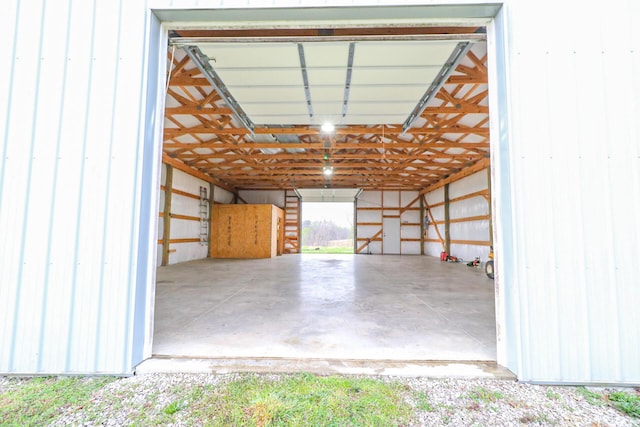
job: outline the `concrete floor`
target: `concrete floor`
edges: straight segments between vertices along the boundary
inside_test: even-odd
[[[493,282],[480,270],[461,264],[442,263],[438,259],[424,256],[314,255],[287,255],[271,259],[249,260],[201,260],[159,268],[157,275],[153,355],[205,358],[289,358],[388,360],[454,360],[495,361],[496,344]]]

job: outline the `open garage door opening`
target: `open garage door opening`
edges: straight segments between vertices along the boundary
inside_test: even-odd
[[[348,254],[354,253],[353,203],[343,202],[302,202],[302,228],[301,232],[302,246],[302,253]]]
[[[362,192],[358,189],[323,189],[304,189],[296,190],[302,201],[302,218],[301,231],[302,253],[329,254],[354,254],[354,205],[356,197]]]
[[[493,283],[483,272],[492,241],[486,36],[483,26],[341,26],[330,29],[309,26],[305,29],[205,30],[176,29],[170,32],[169,67],[164,136],[154,342],[154,355],[208,358],[289,358],[496,361],[495,293]],[[351,255],[305,255],[305,205],[301,189],[329,192],[343,188],[353,192]]]

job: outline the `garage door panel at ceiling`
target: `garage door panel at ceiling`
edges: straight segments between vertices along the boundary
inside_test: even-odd
[[[289,115],[293,116],[298,115],[308,116],[308,110],[305,105],[298,102],[292,102],[285,100],[274,101],[274,99],[266,102],[276,108],[268,113],[288,116]],[[255,102],[248,102],[242,105],[245,111],[255,111],[260,109],[264,109],[265,102],[253,101]],[[264,123],[258,120],[256,123]],[[263,115],[264,113],[260,110]]]
[[[305,125],[308,121],[308,113],[298,114],[297,115],[291,114],[286,114],[254,114],[252,117],[256,123],[285,123],[293,125]]]
[[[252,120],[257,123],[269,119],[278,107],[277,103],[270,104],[269,100],[302,104],[295,115],[300,116],[303,106],[309,114],[308,101],[314,114],[304,122],[298,117],[290,123],[315,124],[328,120],[350,124],[360,124],[363,114],[346,109],[346,117],[342,117],[344,102],[372,102],[378,104],[380,115],[402,116],[406,118],[458,43],[451,41],[387,41],[383,42],[360,41],[324,43],[311,42],[291,43],[262,43],[258,44],[230,43],[203,44],[199,46],[202,52],[210,58],[210,64],[221,78],[233,96]],[[305,92],[303,76],[306,72],[310,100]],[[348,68],[351,62],[352,72],[349,78]],[[350,45],[354,56],[350,62]],[[370,117],[362,123],[373,123]],[[330,108],[329,102],[336,104]]]
[[[313,90],[326,88],[326,87],[339,89],[341,93],[340,100],[342,97],[347,73],[345,68],[307,68],[307,72],[310,88]]]
[[[327,43],[307,42],[303,44],[306,66],[311,69],[316,68],[322,68],[333,67],[345,69],[348,65],[349,46],[349,42],[337,42]],[[340,83],[344,84],[344,80]]]
[[[235,87],[252,86],[282,86],[283,82],[287,82],[288,86],[300,87],[303,83],[302,75],[298,67],[294,68],[287,68],[283,67],[279,69],[243,69],[221,70],[218,72],[227,87],[231,89]]]
[[[296,44],[282,43],[204,43],[198,45],[201,51],[210,58],[212,67],[218,71],[228,69],[232,70],[237,69],[249,68],[250,69],[299,67],[299,56]]]
[[[354,58],[354,62],[358,67],[367,66],[379,66],[383,65],[404,66],[434,66],[441,67],[451,54],[451,53],[458,43],[449,41],[445,42],[429,41],[386,41],[382,42],[357,42]]]
[[[352,76],[352,86],[379,85],[385,85],[394,84],[399,86],[406,85],[411,85],[420,86],[419,92],[423,93],[425,89],[425,82],[430,83],[440,70],[442,66],[407,66],[399,67],[395,65],[381,65],[378,67],[372,67],[366,68],[364,67],[354,68]]]
[[[244,87],[235,87],[229,88],[233,93],[234,97],[241,102],[241,105],[254,103],[260,106],[260,111],[268,112],[273,110],[270,101],[279,100],[290,102],[306,103],[306,97],[302,87],[290,86],[246,86]]]

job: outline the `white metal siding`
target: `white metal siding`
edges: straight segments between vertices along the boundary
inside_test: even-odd
[[[504,329],[502,347],[505,362],[523,380],[559,382],[601,382],[640,383],[640,285],[636,263],[640,256],[640,118],[640,4],[633,1],[616,0],[603,4],[574,1],[556,2],[508,2],[505,72],[494,80],[499,88],[508,90],[508,100],[501,105],[509,113],[493,123],[493,131],[502,131],[499,141],[494,132],[492,153],[499,163],[494,165],[498,214],[497,255],[500,299],[504,300],[505,313],[498,316]]]
[[[3,95],[0,105],[2,152],[0,163],[0,337],[0,372],[106,372],[131,373],[135,351],[133,318],[138,255],[137,243],[141,211],[142,123],[145,100],[145,9],[137,2],[30,2],[8,1],[0,15],[0,25],[10,36],[5,60],[0,62],[0,83]]]

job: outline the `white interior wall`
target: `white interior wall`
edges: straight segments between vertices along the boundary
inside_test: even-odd
[[[420,232],[421,228],[420,207],[420,203],[418,197],[419,191],[401,191],[399,194],[399,206],[405,209],[400,213],[401,231],[401,254],[406,255],[421,255],[420,244]]]
[[[452,241],[459,240],[466,240],[482,242],[490,242],[489,219],[460,222],[450,222],[450,236]],[[450,203],[450,220],[481,216],[487,216],[489,212],[489,200],[482,196],[478,196]],[[488,175],[486,169],[449,184],[449,200],[488,189]],[[489,245],[458,244],[451,243],[451,254],[465,261],[471,261],[478,256],[483,262],[487,260],[490,249]]]
[[[214,186],[213,189],[213,199],[214,203],[229,204],[233,202],[234,197],[234,193],[220,187]]]
[[[356,202],[356,236],[357,234],[356,248],[360,248],[367,243],[362,239],[371,239],[378,231],[382,229],[382,210],[364,210],[359,208],[382,208],[381,191],[363,191],[360,195]],[[360,253],[382,254],[382,245],[381,241],[371,241]],[[373,223],[373,225],[357,225],[361,223]],[[377,238],[381,240],[381,235]]]
[[[184,242],[182,243],[171,243],[170,249],[175,251],[169,253],[169,265],[208,257],[208,244],[204,245],[199,242]],[[183,191],[195,195],[199,195],[201,185],[207,189],[207,197],[209,197],[210,183],[174,168],[172,189]],[[200,221],[176,218],[171,218],[170,239],[195,239],[200,237]],[[200,217],[200,200],[173,192],[171,211],[174,214],[196,217]],[[233,192],[214,186],[213,191],[213,197],[214,203],[231,203],[234,197]],[[163,244],[158,242],[156,254],[157,266],[161,265]],[[163,212],[164,206],[165,191],[160,191],[159,211]],[[164,224],[161,219],[158,223],[158,236],[161,241],[163,234]],[[166,184],[166,165],[162,164],[161,184]],[[207,218],[209,218],[210,210],[208,205],[207,210]]]
[[[429,224],[427,228],[424,250],[426,255],[439,257],[441,253],[444,249],[442,244],[439,239],[437,231],[439,231],[441,237],[444,239],[444,228],[443,224],[435,224],[436,221],[444,221],[444,206],[439,203],[444,202],[444,187],[439,188],[426,194],[425,195],[426,202],[425,209],[428,207],[431,214],[429,217]],[[438,204],[438,206],[432,207],[430,206]],[[438,240],[436,241],[429,241],[431,240]],[[436,226],[438,229],[436,232]]]
[[[469,244],[453,243],[457,240],[484,242],[490,242],[489,219],[477,219],[472,221],[456,222],[451,222],[449,226],[451,243],[450,255],[455,256],[464,261],[470,261],[479,256],[482,262],[487,261],[490,248],[487,244]],[[451,201],[449,207],[449,216],[451,220],[482,216],[487,216],[489,212],[489,200],[483,196],[480,195],[462,200]],[[474,193],[488,190],[488,177],[487,170],[483,170],[449,184],[449,200],[451,200]],[[444,221],[444,193],[444,186],[426,194],[426,199],[429,206],[439,204],[431,209],[431,213],[435,221]],[[433,256],[439,256],[442,249],[442,245],[439,240],[436,231],[436,226],[431,219],[428,229],[428,239],[438,240],[437,242],[425,241],[425,254]],[[445,238],[443,222],[436,225],[442,238]]]
[[[417,199],[418,191],[362,191],[356,203],[356,222],[357,236],[356,249],[366,244],[366,239],[373,239],[369,244],[369,248],[365,248],[359,253],[383,254],[382,235],[374,236],[383,229],[383,220],[385,216],[400,216],[400,222],[401,254],[408,255],[420,255],[420,218],[419,203]],[[411,206],[407,205],[414,202]]]
[[[249,204],[272,204],[283,209],[285,205],[285,190],[239,190],[239,196]]]

